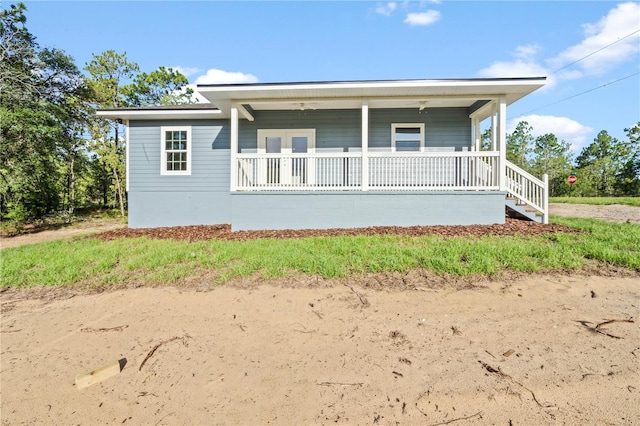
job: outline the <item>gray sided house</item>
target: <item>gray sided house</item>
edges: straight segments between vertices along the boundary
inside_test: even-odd
[[[211,85],[200,85],[197,90],[211,102],[204,104],[98,111],[99,116],[123,121],[127,126],[127,187],[129,203],[129,228],[213,224],[231,224],[233,230],[346,228],[376,226],[453,225],[505,223],[505,213],[543,222],[547,220],[547,177],[535,178],[506,160],[506,134],[507,106],[546,84],[544,78],[507,78],[503,79],[455,79]],[[493,137],[490,150],[481,150],[481,122],[489,118]]]

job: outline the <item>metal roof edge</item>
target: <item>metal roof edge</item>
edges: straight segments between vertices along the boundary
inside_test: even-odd
[[[537,76],[535,77],[516,77],[494,78],[457,78],[435,79],[400,79],[378,80],[347,80],[325,81],[284,82],[246,83],[205,84],[198,84],[196,88],[218,88],[245,87],[249,88],[266,86],[266,87],[289,86],[326,85],[348,85],[352,84],[357,85],[361,84],[410,83],[420,83],[457,82],[462,83],[501,82],[546,81],[547,76]]]

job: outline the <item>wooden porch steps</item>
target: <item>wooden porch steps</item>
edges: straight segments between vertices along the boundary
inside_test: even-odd
[[[507,197],[505,200],[505,205],[506,215],[509,217],[533,221],[537,222],[542,223],[542,217],[537,210],[529,205],[511,197]]]

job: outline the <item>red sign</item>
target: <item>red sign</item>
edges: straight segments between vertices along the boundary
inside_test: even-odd
[[[567,179],[568,184],[573,185],[577,180],[577,176],[575,175],[569,175]]]

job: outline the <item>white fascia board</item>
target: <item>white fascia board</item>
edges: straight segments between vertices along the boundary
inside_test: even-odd
[[[97,116],[111,119],[134,120],[172,119],[193,119],[216,118],[216,116],[221,115],[222,111],[218,109],[204,109],[202,110],[100,110],[96,112]]]

